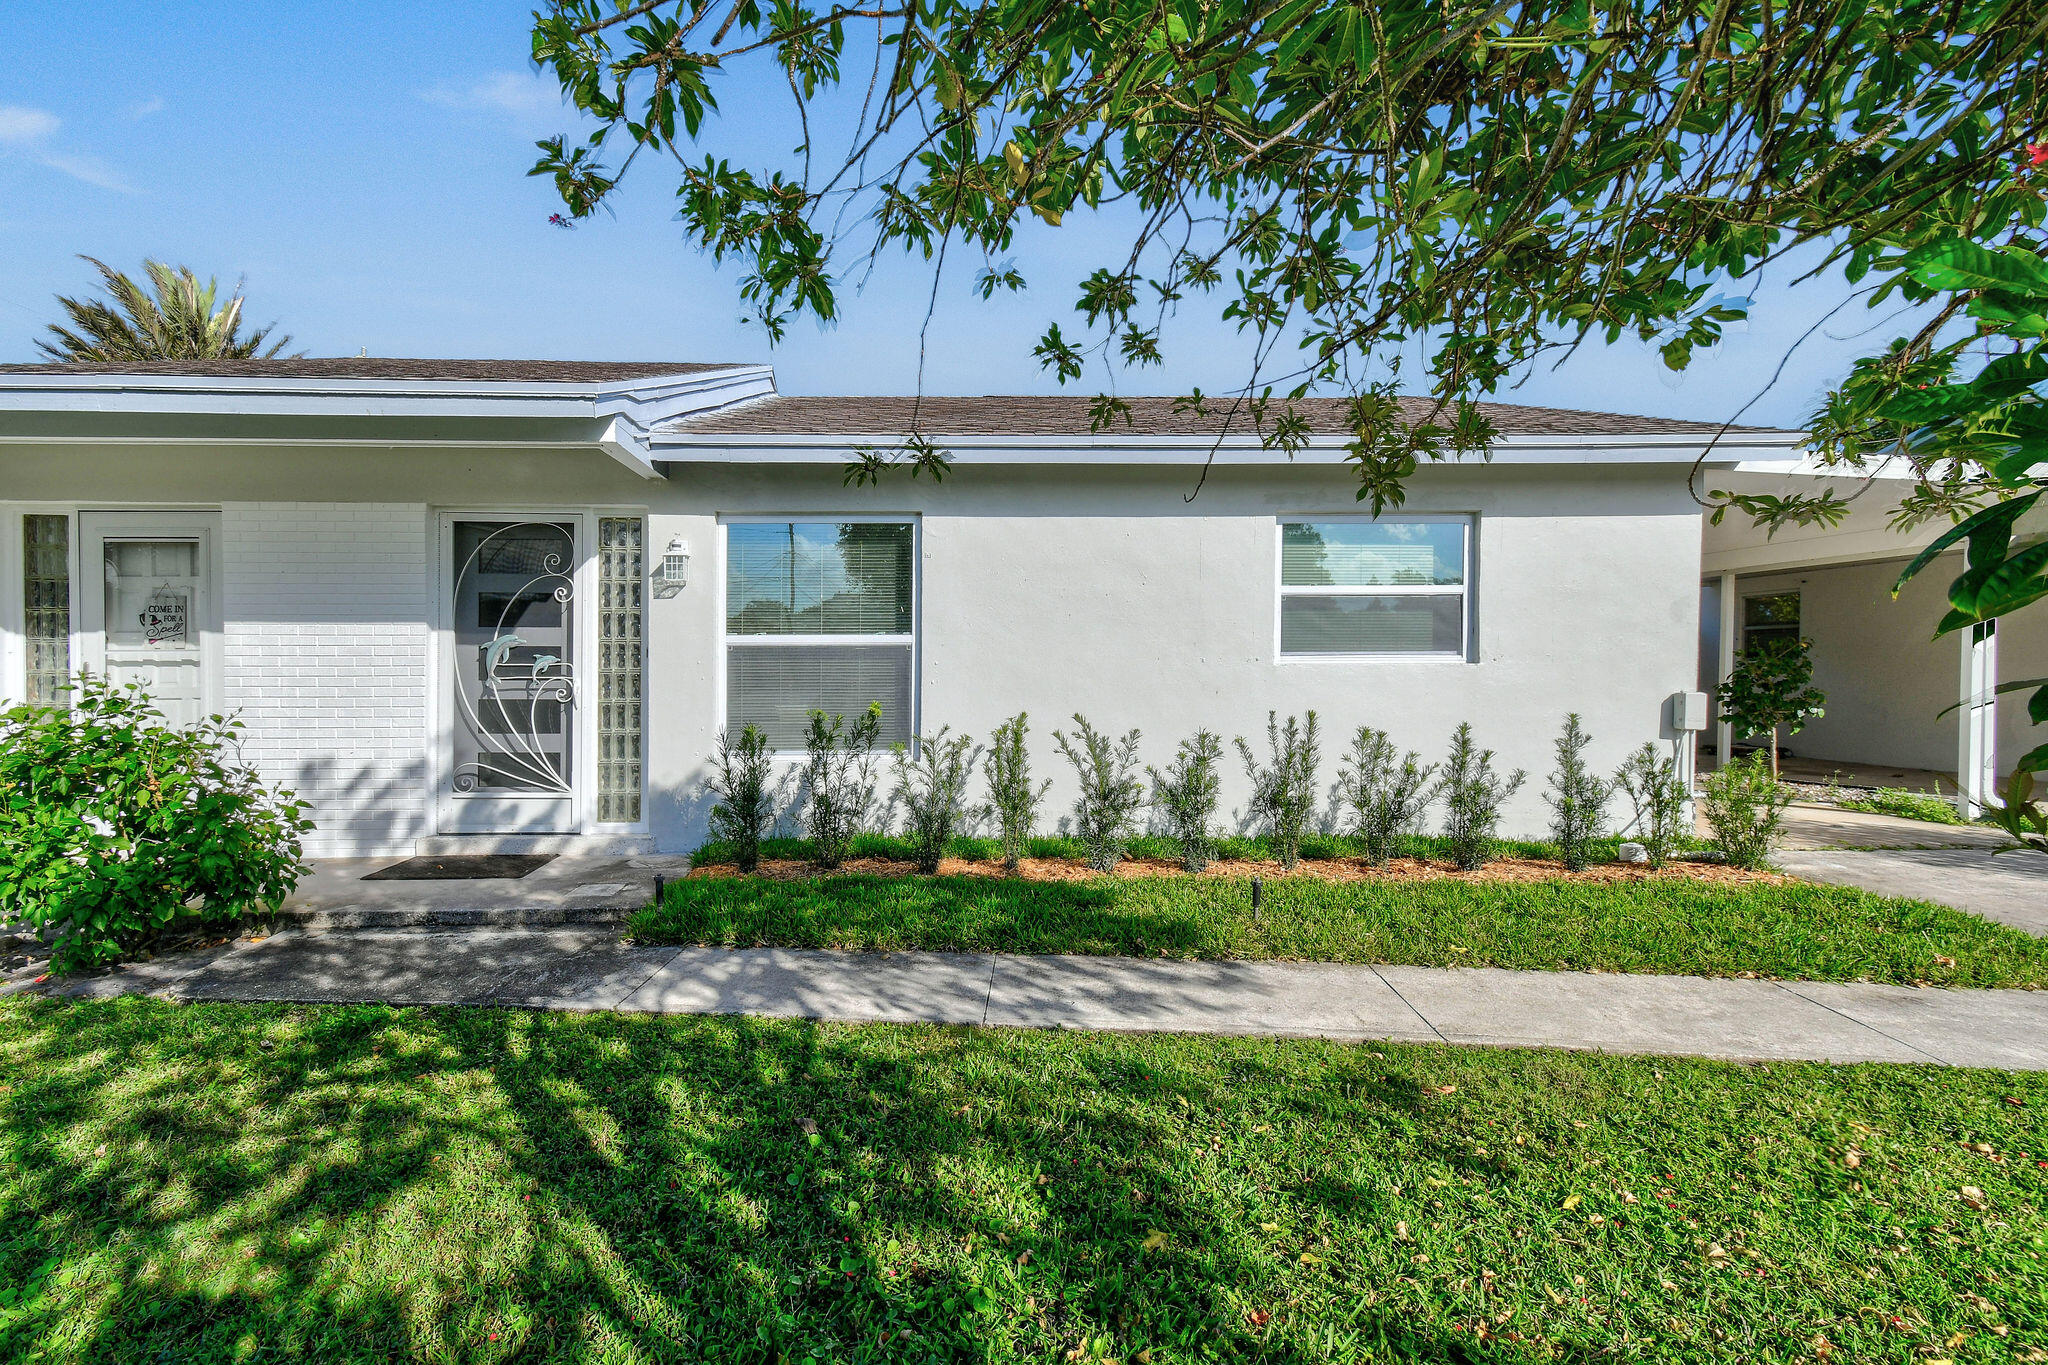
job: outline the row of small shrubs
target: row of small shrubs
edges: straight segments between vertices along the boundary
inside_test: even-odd
[[[1374,865],[1383,867],[1423,830],[1425,813],[1440,801],[1443,809],[1440,848],[1462,870],[1477,870],[1499,854],[1497,830],[1503,805],[1526,783],[1525,771],[1501,772],[1466,723],[1459,726],[1441,763],[1428,763],[1369,726],[1355,732],[1333,788],[1342,833]],[[1204,729],[1182,740],[1166,769],[1139,764],[1140,732],[1106,733],[1079,714],[1052,738],[1078,779],[1070,826],[1081,856],[1098,871],[1111,871],[1128,854],[1145,810],[1152,810],[1186,871],[1198,873],[1218,856],[1223,839],[1216,826],[1225,749],[1219,735]],[[904,809],[909,854],[922,871],[934,871],[962,830],[980,819],[992,822],[1001,859],[1013,872],[1031,844],[1049,783],[1033,776],[1028,749],[1029,718],[1022,713],[997,726],[985,751],[947,729],[889,752],[895,784],[888,800]],[[1687,793],[1674,760],[1646,743],[1610,778],[1593,773],[1583,756],[1591,741],[1577,715],[1569,715],[1560,733],[1548,793],[1552,843],[1567,868],[1580,871],[1601,854],[1609,834],[1608,805],[1618,792],[1634,807],[1627,825],[1659,867],[1686,841]],[[842,865],[855,836],[870,825],[881,788],[878,764],[879,707],[852,722],[816,711],[811,715],[800,807],[811,860],[826,870]],[[1311,710],[1300,718],[1269,713],[1264,753],[1240,736],[1233,743],[1250,784],[1248,813],[1270,855],[1291,871],[1311,835],[1320,799],[1321,736],[1318,715]],[[769,746],[757,728],[722,735],[713,778],[712,837],[743,871],[756,868],[775,807]],[[1750,858],[1755,836],[1731,814],[1737,848],[1728,850],[1729,862]],[[976,765],[981,765],[987,798],[975,804],[969,790]]]

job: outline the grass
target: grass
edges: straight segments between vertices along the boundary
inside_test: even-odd
[[[1937,793],[1907,789],[1877,788],[1865,796],[1835,799],[1833,804],[1842,809],[1897,817],[1944,825],[1961,825],[1967,823],[1951,801]]]
[[[1947,907],[1813,883],[1728,883],[1694,880],[1354,883],[1278,877],[1265,880],[1260,912],[1253,914],[1248,880],[1173,876],[1053,882],[974,876],[908,877],[843,875],[801,880],[702,878],[669,883],[663,901],[633,917],[632,934],[644,942],[885,950],[913,949],[1331,961],[1780,977],[1786,979],[1921,982],[1971,987],[2048,985],[2048,941]]]
[[[1418,1046],[814,1025],[786,1022],[363,1007],[183,1006],[135,998],[92,1003],[0,1001],[0,1359],[52,1361],[876,1362],[1538,1360],[2011,1362],[2048,1348],[2047,1077],[1901,1067],[1731,1064]]]

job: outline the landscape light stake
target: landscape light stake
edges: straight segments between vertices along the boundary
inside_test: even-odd
[[[1252,910],[1255,921],[1259,919],[1262,896],[1262,878],[1254,877],[1251,882],[1251,902]]]
[[[654,879],[654,903],[657,908],[663,903],[665,888],[665,877],[658,873]]]

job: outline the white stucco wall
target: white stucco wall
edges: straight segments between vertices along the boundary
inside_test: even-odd
[[[1799,590],[1802,634],[1813,641],[1814,683],[1827,695],[1827,714],[1784,743],[1801,756],[1851,763],[1888,764],[1953,773],[1957,762],[1958,714],[1949,710],[1960,697],[1960,639],[1954,635],[1933,639],[1935,627],[1947,608],[1946,587],[1963,568],[1960,555],[1946,555],[1920,572],[1895,601],[1889,591],[1906,562],[1902,559],[1739,578],[1738,591],[1747,595]],[[2001,679],[2048,676],[2048,613],[2031,609],[2000,622],[1998,654]],[[2013,693],[1999,700],[1997,733],[1998,769],[2002,775],[2019,755],[2048,738],[2031,725],[2026,713],[2026,693]]]
[[[676,466],[665,482],[641,481],[596,451],[193,449],[173,460],[146,448],[14,447],[0,452],[9,496],[101,507],[141,506],[133,498],[222,506],[228,697],[250,723],[250,754],[317,801],[321,852],[400,851],[433,826],[425,772],[433,508],[490,506],[507,509],[645,508],[650,556],[679,535],[693,548],[690,585],[647,604],[648,817],[660,847],[682,851],[703,835],[706,765],[719,725],[722,605],[717,549],[721,514],[905,513],[921,519],[921,722],[982,737],[1020,708],[1033,716],[1033,761],[1057,785],[1045,808],[1048,827],[1065,815],[1073,787],[1050,733],[1077,709],[1105,729],[1143,729],[1145,761],[1164,765],[1180,739],[1200,726],[1262,742],[1267,710],[1321,712],[1327,784],[1353,729],[1368,722],[1435,760],[1463,719],[1505,764],[1531,773],[1505,824],[1509,832],[1539,832],[1551,742],[1566,710],[1582,712],[1601,768],[1664,731],[1664,698],[1695,683],[1701,526],[1680,467],[1492,466],[1424,469],[1411,486],[1408,510],[1475,516],[1475,657],[1466,662],[1275,659],[1275,536],[1278,517],[1360,512],[1344,467],[1217,468],[1191,504],[1192,469],[960,468],[942,484],[897,479],[872,489],[845,488],[838,467]],[[1224,807],[1241,809],[1245,779],[1231,755]]]
[[[245,722],[244,753],[269,780],[289,786],[312,805],[308,855],[412,852],[413,841],[431,832],[425,756],[428,684],[428,513],[424,504],[328,502],[229,502],[222,504],[224,682],[225,705]]]

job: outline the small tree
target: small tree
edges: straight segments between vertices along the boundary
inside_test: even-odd
[[[1181,743],[1172,766],[1163,774],[1155,768],[1147,768],[1154,788],[1153,805],[1163,812],[1167,829],[1181,849],[1184,871],[1201,873],[1214,857],[1215,839],[1212,820],[1220,797],[1220,738],[1213,732],[1201,730]]]
[[[1362,726],[1356,733],[1351,751],[1340,771],[1338,790],[1339,802],[1351,812],[1354,830],[1363,842],[1367,859],[1383,869],[1400,848],[1402,838],[1415,830],[1436,791],[1434,764],[1422,765],[1419,754],[1411,750],[1401,757],[1385,732]]]
[[[230,923],[250,913],[276,909],[300,877],[305,804],[288,791],[272,789],[233,756],[241,723],[215,715],[188,727],[169,726],[141,688],[117,688],[99,675],[83,674],[68,707],[18,707],[0,714],[0,923],[19,921],[53,932],[55,965],[63,969],[115,961],[148,936],[185,922]]]
[[[967,736],[953,737],[944,726],[936,734],[918,740],[914,759],[906,746],[897,745],[893,752],[896,780],[894,799],[904,807],[918,871],[932,874],[938,870],[948,843],[964,818],[968,782],[977,757]]]
[[[823,869],[837,868],[843,862],[849,844],[868,819],[875,797],[874,750],[880,734],[881,708],[877,702],[849,727],[842,716],[810,711],[806,747],[806,824],[814,862]]]
[[[708,821],[713,838],[732,847],[736,864],[741,872],[753,872],[758,868],[761,840],[772,814],[770,787],[772,768],[766,735],[750,724],[736,738],[728,729],[721,732],[710,789],[715,799]]]
[[[1136,754],[1141,732],[1134,728],[1120,739],[1095,731],[1083,715],[1073,714],[1077,734],[1071,739],[1064,732],[1054,731],[1056,744],[1076,770],[1080,790],[1073,811],[1077,835],[1085,846],[1090,865],[1100,872],[1113,871],[1135,826],[1135,817],[1145,800],[1144,787],[1136,775]]]
[[[1624,833],[1634,833],[1643,844],[1652,867],[1663,867],[1684,830],[1688,790],[1678,775],[1676,759],[1660,755],[1655,745],[1647,742],[1627,758],[1614,777],[1615,786],[1631,801],[1633,816]]]
[[[1726,764],[1707,776],[1702,785],[1702,810],[1719,849],[1730,866],[1749,869],[1765,866],[1775,847],[1782,823],[1784,809],[1794,797],[1766,766],[1758,755]]]
[[[1770,775],[1775,781],[1779,774],[1778,730],[1782,726],[1788,736],[1797,734],[1809,720],[1824,716],[1825,695],[1812,685],[1811,640],[1765,639],[1745,650],[1716,694],[1724,719],[1740,734],[1768,736]],[[1733,755],[1721,755],[1724,767]]]
[[[1305,724],[1292,716],[1282,726],[1275,712],[1269,712],[1268,730],[1269,760],[1262,765],[1243,736],[1234,740],[1253,788],[1249,803],[1253,817],[1267,829],[1282,867],[1292,871],[1298,863],[1301,838],[1316,805],[1316,776],[1320,758],[1317,713],[1312,709],[1305,712]]]
[[[1005,869],[1015,874],[1030,837],[1038,805],[1052,785],[1050,780],[1034,785],[1030,771],[1026,739],[1028,729],[1026,713],[1021,713],[995,728],[984,766],[989,792],[989,809],[997,819]]]
[[[1451,749],[1443,770],[1442,791],[1446,808],[1445,835],[1456,863],[1461,870],[1474,871],[1493,859],[1496,849],[1495,833],[1504,803],[1522,786],[1527,775],[1521,769],[1504,778],[1492,768],[1493,751],[1477,749],[1469,723],[1461,723],[1454,732]]]
[[[1606,804],[1613,787],[1608,781],[1593,774],[1585,760],[1584,751],[1590,741],[1576,712],[1566,716],[1564,726],[1555,744],[1557,766],[1550,778],[1550,790],[1546,798],[1553,811],[1552,836],[1566,870],[1581,871],[1590,862],[1592,841],[1598,839],[1606,828]]]

